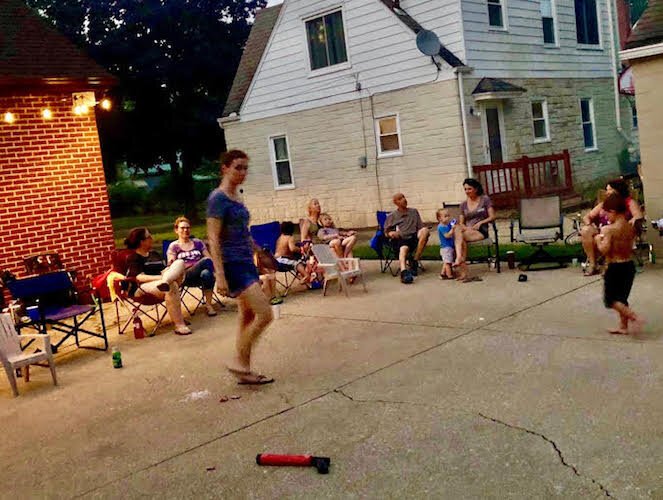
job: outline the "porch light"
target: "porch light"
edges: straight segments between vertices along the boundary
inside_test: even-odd
[[[76,115],[80,115],[87,114],[89,109],[87,106],[83,105],[78,105],[74,107],[74,112]]]
[[[15,122],[15,118],[16,119],[14,114],[10,112],[6,112],[3,117],[3,118],[5,122],[10,124]]]
[[[43,109],[41,114],[44,119],[48,120],[52,119],[53,115],[52,111],[50,109],[46,108],[47,109]]]

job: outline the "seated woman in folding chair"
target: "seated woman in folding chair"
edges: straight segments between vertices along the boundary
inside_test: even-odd
[[[601,227],[609,223],[605,212],[603,209],[603,203],[599,202],[591,211],[587,213],[583,219],[584,225],[581,231],[581,238],[583,249],[587,257],[587,265],[583,274],[586,276],[591,276],[601,273],[596,263],[599,252],[595,241],[595,237],[599,232]],[[615,193],[621,196],[625,201],[627,209],[625,216],[628,222],[636,228],[641,230],[641,224],[644,216],[638,202],[631,197],[628,185],[623,179],[616,179],[608,182],[606,188],[606,194],[610,194]]]
[[[184,261],[176,260],[159,275],[146,274],[146,264],[152,245],[152,236],[147,228],[139,227],[131,230],[125,241],[126,248],[135,251],[128,256],[126,261],[127,267],[126,278],[135,278],[137,283],[130,288],[129,295],[138,296],[146,294],[165,299],[166,308],[175,326],[174,332],[179,335],[188,335],[192,333],[191,329],[186,325],[182,314],[178,282],[183,279],[185,271]]]
[[[211,257],[204,242],[196,238],[191,238],[191,223],[186,217],[178,217],[173,225],[178,238],[169,245],[167,252],[167,264],[172,265],[176,260],[181,260],[185,266],[185,275],[183,286],[201,287],[208,316],[216,316],[217,313],[213,306],[214,269]]]
[[[456,280],[466,282],[473,280],[468,276],[467,260],[467,243],[480,241],[489,237],[489,224],[497,218],[491,200],[484,192],[482,185],[476,179],[468,178],[462,182],[467,199],[460,204],[460,219],[454,229],[454,236],[456,255],[456,259],[453,266],[459,268],[460,272]],[[480,278],[473,278],[479,281]]]

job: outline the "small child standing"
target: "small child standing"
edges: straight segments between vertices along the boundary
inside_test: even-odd
[[[447,209],[440,209],[436,211],[436,216],[438,223],[438,233],[440,244],[440,254],[443,264],[440,274],[440,279],[446,280],[454,278],[452,266],[454,259],[454,229],[455,221],[451,221],[451,215]]]
[[[629,334],[628,325],[630,320],[635,328],[633,333],[637,333],[641,329],[643,322],[628,305],[628,297],[630,293],[635,275],[635,265],[631,258],[635,232],[631,224],[626,219],[626,201],[619,195],[614,193],[607,196],[602,206],[610,223],[602,227],[600,234],[595,236],[598,250],[605,256],[608,265],[604,275],[604,307],[614,309],[619,315],[619,327],[608,331],[614,334]]]

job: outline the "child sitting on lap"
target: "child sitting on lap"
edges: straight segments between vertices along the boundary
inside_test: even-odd
[[[337,240],[340,244],[344,249],[350,242],[350,238],[356,239],[356,231],[351,230],[347,231],[337,229],[331,216],[325,212],[320,215],[320,221],[323,227],[318,231],[317,235],[320,240],[327,243],[332,247]]]
[[[454,230],[455,220],[451,220],[451,215],[447,209],[439,209],[436,213],[438,223],[438,232],[440,243],[440,254],[443,264],[440,274],[440,279],[454,279],[452,264],[454,260]]]

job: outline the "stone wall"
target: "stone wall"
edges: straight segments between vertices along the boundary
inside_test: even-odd
[[[522,156],[541,156],[560,152],[567,148],[570,152],[575,185],[589,182],[595,179],[613,176],[619,174],[618,154],[627,144],[626,140],[617,132],[612,79],[508,79],[509,83],[525,88],[527,92],[511,99],[503,100],[506,156],[505,161],[514,160]],[[579,101],[581,97],[592,97],[594,105],[597,151],[585,151],[583,139]],[[531,101],[535,98],[545,98],[548,106],[550,142],[534,143],[531,109]],[[484,142],[481,124],[483,117],[469,116],[469,124],[472,161],[474,165],[488,163],[484,151]],[[480,80],[466,79],[466,101],[468,107],[481,108],[474,102],[471,94]],[[628,135],[630,131],[630,113],[628,103],[623,103],[622,122]]]
[[[225,128],[228,147],[244,149],[251,157],[249,176],[244,187],[245,200],[251,212],[253,224],[277,220],[298,220],[306,214],[306,203],[312,197],[320,198],[323,210],[331,213],[338,225],[357,227],[376,226],[375,210],[392,210],[392,196],[397,190],[405,193],[412,207],[418,208],[425,220],[434,220],[434,213],[443,201],[456,201],[462,196],[461,182],[466,175],[461,122],[456,82],[452,80],[380,94],[354,101],[255,121],[226,123]],[[269,136],[287,134],[294,178],[295,189],[275,191],[269,152]],[[399,113],[403,155],[377,159],[374,117],[392,113]],[[359,157],[367,156],[367,168],[359,167]]]

